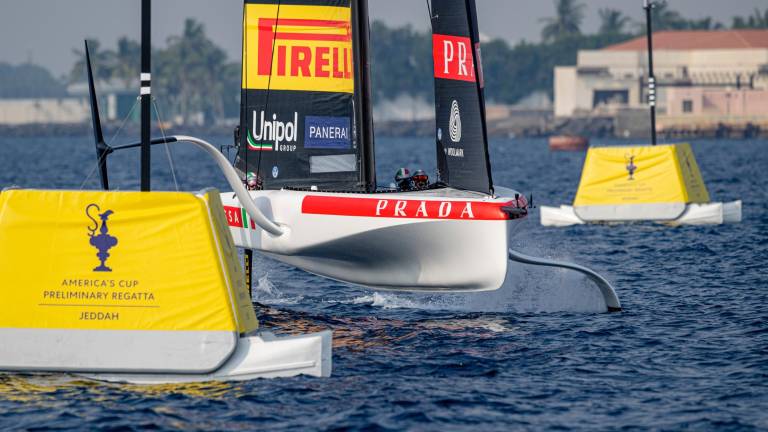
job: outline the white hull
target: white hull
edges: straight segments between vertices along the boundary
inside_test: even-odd
[[[236,246],[258,251],[278,260],[325,277],[377,289],[401,291],[451,291],[462,292],[495,290],[503,285],[508,265],[507,245],[510,226],[516,222],[499,209],[515,200],[513,191],[505,191],[506,197],[491,197],[483,194],[446,189],[404,193],[357,194],[283,190],[250,192],[253,201],[264,214],[286,231],[280,236],[274,236],[246,221],[244,229],[239,201],[232,193],[221,194]]]
[[[316,377],[329,377],[332,369],[331,349],[332,337],[330,330],[317,333],[295,336],[277,337],[270,333],[265,332],[252,336],[241,337],[238,342],[237,349],[221,368],[209,374],[128,374],[110,373],[81,375],[97,380],[115,382],[124,382],[136,384],[155,384],[218,381],[237,381],[264,378],[291,377],[303,374]]]
[[[726,203],[688,204],[683,212],[678,218],[670,220],[658,219],[659,220],[649,219],[598,221],[584,221],[577,215],[572,206],[548,207],[543,205],[540,209],[541,224],[545,226],[560,227],[590,223],[616,223],[646,221],[650,221],[673,226],[686,225],[717,225],[727,223],[740,223],[742,218],[742,202],[739,200]]]

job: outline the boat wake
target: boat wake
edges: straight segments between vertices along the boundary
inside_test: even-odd
[[[304,296],[298,295],[288,295],[277,288],[269,278],[269,272],[267,272],[257,280],[253,287],[253,301],[260,303],[264,303],[274,305],[292,305],[300,303],[303,300]]]
[[[599,290],[583,276],[568,270],[549,268],[538,268],[510,262],[505,282],[499,290],[486,292],[455,294],[431,294],[378,292],[353,299],[353,303],[366,304],[385,309],[413,309],[473,312],[553,313],[562,312],[587,313],[600,313],[605,311],[605,302]]]
[[[387,310],[394,309],[407,309],[433,311],[516,313],[556,313],[560,312],[583,313],[601,313],[605,311],[605,300],[595,285],[583,276],[573,271],[556,268],[531,266],[510,262],[508,268],[505,282],[500,289],[494,291],[471,293],[419,293],[369,292],[344,298],[333,296],[323,296],[321,302],[357,305],[363,305]],[[261,274],[253,283],[253,298],[255,302],[277,306],[288,306],[300,304],[307,297],[291,290],[287,293],[274,284],[268,271]],[[546,249],[532,250],[530,245],[525,245],[526,252],[559,260],[574,261],[571,257],[561,254],[557,255]],[[255,261],[255,268],[259,268],[260,261]]]

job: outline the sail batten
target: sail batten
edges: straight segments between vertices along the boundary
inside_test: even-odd
[[[240,147],[236,163],[243,172],[257,174],[267,189],[317,186],[324,189],[366,190],[366,162],[364,151],[366,134],[356,112],[361,96],[356,38],[363,37],[355,25],[353,0],[246,0],[244,10],[243,28],[244,32],[240,138]]]

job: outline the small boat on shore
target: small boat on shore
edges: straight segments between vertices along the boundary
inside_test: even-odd
[[[571,135],[558,135],[549,137],[548,142],[550,152],[551,151],[586,151],[589,147],[589,141],[586,137]]]

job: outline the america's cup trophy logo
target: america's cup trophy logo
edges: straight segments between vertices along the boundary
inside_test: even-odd
[[[108,218],[114,213],[111,209],[98,214],[101,221],[101,226],[99,229],[99,223],[91,214],[91,209],[95,209],[98,213],[102,211],[97,204],[91,204],[86,207],[85,214],[94,224],[88,228],[90,240],[90,244],[98,250],[97,256],[101,264],[92,270],[96,272],[111,272],[112,269],[106,266],[106,261],[110,255],[107,251],[118,244],[118,240],[116,237],[110,235],[107,224]],[[96,235],[97,228],[101,234]]]
[[[634,174],[637,170],[637,166],[634,163],[634,155],[625,155],[625,159],[627,163],[626,168],[629,174],[629,176],[628,180],[634,180]]]

